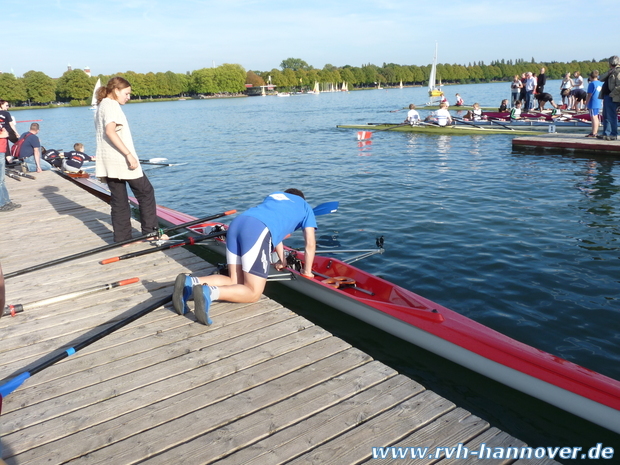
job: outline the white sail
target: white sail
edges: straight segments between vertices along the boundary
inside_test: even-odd
[[[97,101],[97,96],[96,98],[97,91],[101,86],[101,81],[99,77],[94,88],[92,97],[91,102],[91,107],[92,109],[96,109]]]
[[[437,51],[438,47],[436,42],[436,47],[433,62],[430,73],[429,78],[428,91],[430,98],[429,104],[435,104],[437,99],[444,95],[440,88],[436,86],[436,80],[437,74],[436,70],[437,66]]]
[[[437,42],[436,44],[436,48],[434,57],[433,61],[429,78],[429,82],[428,86],[429,88],[429,92],[431,92],[435,89],[436,83],[436,76],[437,54]]]

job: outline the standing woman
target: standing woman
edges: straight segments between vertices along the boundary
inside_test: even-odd
[[[523,85],[518,75],[515,75],[513,80],[511,84],[511,107],[514,107],[517,100],[520,100],[520,96],[521,90],[523,87]]]
[[[111,194],[111,216],[115,242],[132,239],[131,226],[131,214],[127,190],[128,184],[139,203],[141,230],[143,235],[156,231],[158,227],[154,189],[142,170],[136,153],[127,120],[121,108],[130,99],[131,89],[130,83],[122,77],[114,77],[96,91],[97,109],[95,121],[97,148],[96,153],[96,176],[108,184]]]

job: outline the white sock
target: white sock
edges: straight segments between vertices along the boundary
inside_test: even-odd
[[[218,287],[216,286],[209,286],[210,291],[211,295],[211,301],[218,300],[220,295],[220,291]]]

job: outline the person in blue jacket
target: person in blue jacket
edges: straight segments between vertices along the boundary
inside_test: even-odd
[[[232,221],[227,232],[226,243],[226,253],[229,275],[214,275],[203,277],[194,277],[183,274],[178,275],[175,282],[173,297],[174,308],[181,316],[189,311],[186,303],[193,293],[196,319],[203,324],[208,325],[212,323],[208,315],[211,302],[215,300],[222,300],[232,302],[254,302],[258,301],[266,285],[270,263],[271,252],[275,250],[280,261],[273,265],[278,271],[287,267],[282,240],[297,229],[303,229],[305,244],[305,260],[302,275],[313,279],[312,267],[316,249],[315,231],[317,227],[316,219],[313,210],[305,200],[304,194],[299,189],[289,189],[283,192],[275,192],[267,196],[261,204],[246,211]]]

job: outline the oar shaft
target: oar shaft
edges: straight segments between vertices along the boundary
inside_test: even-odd
[[[171,301],[173,296],[169,295],[161,299],[128,317],[114,324],[85,340],[67,349],[44,362],[36,366],[29,371],[21,373],[4,384],[0,386],[0,414],[1,412],[1,403],[3,398],[14,391],[27,379],[37,373],[74,354],[80,350],[138,319],[147,314]]]
[[[126,254],[121,256],[105,259],[100,262],[103,265],[113,263],[121,260],[128,259],[160,251],[183,246],[192,245],[213,238],[225,235],[227,231],[223,230],[224,231],[219,231],[197,238],[190,238],[182,242],[173,244],[168,244],[141,251]]]
[[[98,253],[103,251],[108,250],[127,244],[157,236],[158,232],[154,232],[124,241],[118,242],[75,254],[65,257],[29,267],[21,270],[5,274],[5,279],[17,276],[66,262]],[[232,214],[236,213],[236,209],[228,211],[195,220],[166,228],[162,230],[163,233],[184,228]]]
[[[66,294],[45,299],[25,304],[7,305],[4,310],[3,316],[9,315],[14,316],[19,313],[36,308],[52,304],[81,297],[102,291],[111,289],[122,286],[139,282],[139,278],[135,277],[128,279],[119,281],[112,283],[101,285]]]

